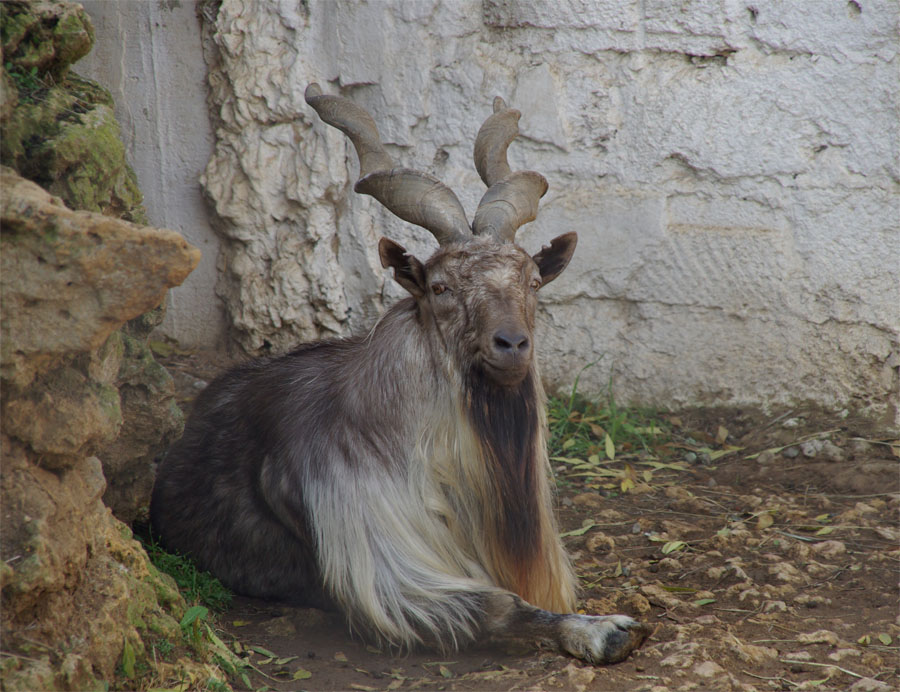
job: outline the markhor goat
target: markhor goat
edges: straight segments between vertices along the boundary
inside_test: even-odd
[[[516,228],[533,219],[548,184],[538,172],[510,170],[505,151],[517,134],[519,114],[498,99],[476,138],[475,168],[488,187],[470,227],[455,193],[428,174],[394,166],[368,113],[344,98],[328,96],[312,83],[305,98],[325,122],[343,131],[355,145],[362,169],[354,190],[373,196],[396,215],[433,233],[441,248],[424,264],[389,239],[379,241],[380,261],[412,296],[394,305],[366,336],[308,344],[287,355],[245,363],[217,379],[199,396],[183,437],[160,465],[151,505],[152,528],[168,548],[187,554],[237,592],[263,598],[341,608],[354,626],[390,643],[454,648],[474,642],[522,640],[549,646],[594,663],[618,662],[643,643],[650,628],[623,615],[593,616],[570,614],[575,606],[575,580],[554,521],[545,434],[544,394],[532,345],[537,291],[564,271],[576,246],[576,234],[566,233],[532,257],[514,243]]]

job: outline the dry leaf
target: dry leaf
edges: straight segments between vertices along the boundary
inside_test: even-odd
[[[729,435],[729,431],[724,427],[720,425],[717,430],[716,439],[715,437],[716,442],[720,445],[724,444],[727,439]]]
[[[572,530],[560,534],[560,537],[576,536],[580,536],[585,534],[590,529],[597,525],[593,520],[588,519],[583,522],[582,528]]]
[[[614,460],[616,451],[615,445],[612,439],[609,434],[605,434],[604,438],[605,452],[608,459]]]

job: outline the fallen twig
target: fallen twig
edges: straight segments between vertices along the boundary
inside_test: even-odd
[[[741,670],[741,673],[757,679],[769,681],[776,681],[785,684],[795,686],[799,686],[799,684],[780,676],[773,677],[769,677],[757,675],[745,670]]]
[[[857,678],[863,679],[867,677],[833,664],[819,663],[814,662],[789,659],[778,659],[783,663],[804,665],[828,668],[833,668],[841,672]]]

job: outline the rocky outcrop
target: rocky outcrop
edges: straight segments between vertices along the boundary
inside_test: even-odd
[[[182,416],[175,406],[171,379],[146,348],[147,320],[136,321],[128,330],[116,331],[122,324],[161,304],[167,288],[179,284],[197,262],[200,255],[178,233],[142,227],[101,215],[70,210],[38,186],[5,169],[0,176],[3,205],[3,251],[0,257],[0,283],[3,293],[2,377],[7,388],[3,423],[50,465],[63,464],[87,453],[100,455],[109,484],[107,501],[125,521],[131,521],[147,501],[152,484],[152,458],[180,432]]]
[[[2,500],[2,625],[5,650],[21,653],[4,660],[3,677],[6,689],[91,689],[112,678],[125,641],[140,655],[146,635],[179,638],[179,627],[165,607],[181,600],[176,590],[150,566],[144,552],[101,499],[107,486],[98,452],[107,454],[119,444],[127,401],[117,388],[123,373],[135,369],[127,353],[134,338],[116,329],[162,301],[166,288],[180,282],[199,260],[199,253],[174,232],[144,227],[89,212],[72,211],[35,184],[4,168],[0,177],[0,264],[2,351],[0,359],[3,392],[0,425],[4,470],[0,493]]]
[[[117,399],[117,424],[105,432],[84,427],[82,436],[94,439],[107,481],[105,500],[119,518],[129,523],[146,509],[152,483],[154,458],[181,433],[184,418],[175,404],[171,378],[154,360],[146,344],[148,332],[161,320],[165,287],[180,283],[183,267],[169,267],[159,255],[160,238],[114,234],[110,221],[99,219],[94,235],[75,240],[67,233],[76,208],[145,224],[146,216],[135,176],[126,161],[111,98],[101,87],[70,72],[70,64],[89,51],[94,31],[81,6],[72,3],[42,2],[34,3],[5,3],[1,5],[4,101],[0,161],[60,198],[66,204],[46,213],[59,219],[58,225],[46,233],[66,238],[66,243],[45,245],[38,229],[42,220],[25,214],[34,212],[24,195],[8,195],[10,213],[18,219],[3,230],[18,237],[6,260],[12,267],[22,253],[39,257],[38,272],[14,280],[26,282],[14,288],[5,280],[10,319],[8,329],[16,334],[18,352],[4,342],[4,377],[21,388],[31,380],[29,370],[57,356],[97,349],[120,323],[152,310],[115,337],[104,366],[114,374],[95,386],[97,402]],[[43,418],[33,422],[35,436],[45,436]],[[143,277],[128,274],[138,264],[146,268]],[[105,324],[97,330],[96,319]],[[18,415],[31,415],[25,408]],[[65,417],[58,408],[56,418]]]
[[[178,625],[165,608],[181,600],[176,590],[152,568],[127,526],[114,518],[102,499],[107,484],[98,454],[113,448],[123,429],[123,403],[117,384],[128,365],[128,335],[116,329],[160,302],[167,288],[180,282],[199,260],[199,253],[174,232],[144,227],[89,212],[73,211],[35,184],[4,168],[0,177],[0,287],[2,291],[0,373],[2,388],[0,427],[4,470],[0,492],[2,503],[2,622],[4,649],[17,653],[6,659],[2,672],[6,689],[92,689],[112,677],[126,640],[135,652],[143,652],[145,635],[178,638]]]
[[[4,468],[0,484],[0,622],[4,652],[0,672],[3,690],[89,690],[132,685],[135,662],[152,660],[152,647],[182,640],[178,620],[186,607],[173,582],[154,568],[126,525],[149,499],[153,459],[180,430],[183,418],[175,405],[171,378],[153,359],[145,343],[169,288],[179,284],[197,264],[200,253],[175,232],[131,222],[145,218],[135,177],[126,162],[108,97],[100,88],[69,73],[69,65],[89,49],[93,28],[80,6],[71,3],[11,2],[1,4],[3,61],[0,107],[0,228],[0,447]]]
[[[180,629],[171,612],[182,613],[185,605],[173,582],[159,574],[149,563],[144,552],[125,525],[114,518],[101,499],[105,486],[100,460],[92,456],[78,457],[65,467],[45,468],[27,446],[3,434],[0,440],[5,465],[1,483],[3,533],[0,578],[2,585],[2,624],[5,656],[0,673],[5,690],[103,690],[103,681],[112,682],[125,645],[142,658],[151,644],[159,639],[179,641]]]
[[[62,357],[98,349],[120,325],[160,305],[167,287],[179,284],[196,263],[200,255],[176,232],[138,226],[102,215],[68,209],[61,200],[6,168],[0,173],[3,207],[3,228],[2,283],[4,290],[4,330],[8,337],[3,344],[3,378],[20,387],[29,384],[36,369],[46,370],[48,365]]]

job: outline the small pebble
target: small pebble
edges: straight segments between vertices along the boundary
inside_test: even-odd
[[[794,446],[785,448],[782,452],[782,455],[787,458],[795,458],[800,454],[800,450]]]
[[[833,443],[829,441],[826,441],[822,449],[822,457],[828,461],[835,462],[843,461],[845,457],[844,450]]]
[[[768,613],[771,612],[787,612],[788,608],[785,602],[780,600],[773,600],[769,601],[766,601],[764,605],[764,612]]]
[[[813,439],[802,443],[800,448],[804,456],[808,458],[814,458],[821,452],[824,446],[825,442],[819,439]]]
[[[770,450],[765,450],[757,456],[757,463],[764,465],[772,464],[775,460],[775,454]]]
[[[848,445],[850,452],[857,456],[862,456],[872,452],[872,445],[868,441],[861,439],[851,439]]]
[[[689,451],[684,454],[684,460],[692,464],[697,462],[697,454]]]

